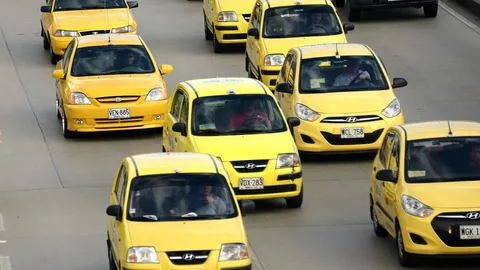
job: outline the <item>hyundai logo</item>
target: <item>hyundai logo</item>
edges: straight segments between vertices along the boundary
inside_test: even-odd
[[[352,123],[357,121],[358,120],[357,117],[347,117],[346,120],[347,122]]]
[[[184,254],[183,257],[184,260],[190,261],[194,259],[195,259],[195,255],[188,253],[189,254]]]
[[[115,102],[119,103],[120,102],[123,100],[119,97],[116,97],[115,100]]]
[[[472,213],[468,213],[466,216],[466,218],[471,219],[479,219],[480,217],[480,213],[474,212],[470,212]]]
[[[246,169],[250,169],[251,170],[256,168],[256,165],[253,163],[249,163],[244,166]]]

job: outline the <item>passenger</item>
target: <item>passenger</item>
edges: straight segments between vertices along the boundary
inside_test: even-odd
[[[249,127],[256,124],[259,124],[263,126],[267,129],[271,129],[271,123],[266,113],[261,111],[257,110],[256,105],[256,100],[244,100],[242,105],[242,109],[240,112],[236,112],[233,116],[230,121],[229,127],[234,128]]]
[[[353,79],[357,80],[361,80],[370,79],[370,74],[366,71],[364,71],[360,70],[360,65],[361,61],[358,59],[349,59],[347,65],[348,65],[347,70],[347,71],[337,76],[334,82],[333,86],[349,86],[352,82]]]

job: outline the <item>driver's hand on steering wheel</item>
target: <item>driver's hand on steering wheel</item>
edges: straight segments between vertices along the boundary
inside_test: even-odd
[[[359,77],[359,79],[363,79],[362,80],[367,78],[368,77],[365,73],[361,73]]]

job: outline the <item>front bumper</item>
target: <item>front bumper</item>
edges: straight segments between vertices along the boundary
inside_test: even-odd
[[[475,220],[452,218],[443,218],[438,215],[458,215],[459,209],[435,209],[436,211],[433,215],[427,218],[423,218],[415,217],[405,213],[399,214],[399,219],[401,226],[405,250],[410,253],[429,256],[462,257],[470,256],[475,257],[480,255],[480,239],[470,240],[460,240],[460,230],[459,225],[473,225],[480,226],[480,219]],[[472,209],[461,209],[464,214],[471,212],[480,212],[480,208]]]
[[[64,109],[68,123],[69,130],[80,132],[95,132],[102,131],[127,130],[157,128],[163,127],[166,115],[167,100],[151,102],[143,102],[138,104],[132,103],[117,103],[109,105],[103,104],[100,105],[92,102],[93,105],[64,105]],[[130,118],[120,119],[108,119],[108,108],[130,108]]]
[[[376,112],[372,112],[359,115],[354,115],[359,119],[368,119],[362,122],[351,123],[341,122],[323,122],[326,121],[337,121],[337,119],[345,119],[353,114],[343,115],[338,114],[334,115],[328,115],[322,114],[320,119],[314,122],[310,122],[301,120],[301,124],[294,128],[294,137],[298,150],[304,152],[321,153],[338,152],[352,152],[375,151],[380,148],[387,130],[392,126],[404,124],[404,117],[402,111],[398,116],[391,118],[387,118],[380,113]],[[341,128],[351,128],[353,127],[364,127],[365,138],[357,138],[341,139]],[[376,116],[379,120],[369,120]]]
[[[295,169],[289,168],[276,169],[276,160],[253,160],[249,161],[223,161],[223,164],[227,171],[234,190],[236,199],[239,200],[258,200],[263,199],[286,198],[298,196],[300,194],[303,183],[303,173],[301,167],[296,167]],[[263,178],[264,185],[263,189],[240,190],[239,187],[240,178],[257,178],[259,177]],[[238,168],[248,163],[255,163],[257,168],[247,172],[249,170],[242,168]],[[260,168],[259,164],[266,165],[264,168]]]
[[[261,79],[262,83],[264,83],[269,89],[273,91],[275,90],[276,82],[279,72],[280,74],[281,66],[270,66],[266,67],[262,66],[260,67]]]
[[[429,4],[438,4],[438,0],[406,0],[408,1],[402,0],[355,0],[351,2],[353,8],[364,10],[385,9],[393,8],[416,7],[420,7]]]
[[[238,22],[218,22],[214,25],[215,29],[216,37],[219,43],[224,44],[246,44],[248,23],[242,16]]]

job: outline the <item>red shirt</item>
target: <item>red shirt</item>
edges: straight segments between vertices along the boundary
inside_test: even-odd
[[[235,114],[230,121],[229,126],[231,128],[237,128],[241,127],[244,121],[249,118],[257,117],[259,118],[250,120],[254,123],[260,123],[264,121],[267,123],[267,127],[271,128],[271,123],[268,118],[266,113],[262,112],[255,112],[251,115],[249,115],[243,112],[242,112]],[[262,119],[263,116],[265,120]]]

